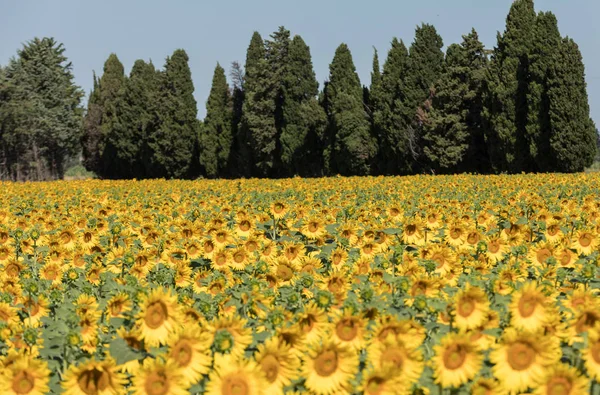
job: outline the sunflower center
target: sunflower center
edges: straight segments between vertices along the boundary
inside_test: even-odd
[[[570,394],[573,386],[571,382],[567,378],[563,377],[555,377],[550,379],[546,386],[546,393],[550,395],[566,395]]]
[[[509,364],[513,370],[521,371],[526,369],[534,363],[535,357],[535,350],[528,344],[520,342],[516,342],[509,347],[507,353],[507,359]]]
[[[464,363],[466,359],[467,355],[466,350],[462,346],[454,344],[447,348],[444,353],[443,358],[444,365],[447,369],[451,370],[455,370],[460,368]]]
[[[579,238],[579,244],[583,247],[588,247],[592,242],[592,236],[588,233],[583,233]]]
[[[458,307],[457,309],[459,314],[463,317],[468,317],[472,314],[476,307],[476,305],[474,301],[470,298],[464,298],[464,297],[459,300]]]
[[[375,376],[368,379],[366,390],[365,392],[369,394],[379,394],[383,392],[384,390],[384,385],[386,380],[382,377]]]
[[[216,259],[216,264],[220,266],[222,266],[226,264],[227,260],[226,256],[222,255],[219,255]]]
[[[555,225],[551,225],[547,230],[547,233],[551,236],[553,236],[557,234],[560,229],[559,226]]]
[[[338,364],[338,357],[336,351],[332,350],[327,350],[319,354],[315,361],[315,370],[319,376],[326,377],[331,375],[337,370]]]
[[[268,382],[273,383],[277,379],[279,370],[279,363],[276,357],[270,354],[264,357],[261,361],[261,367],[266,376]]]
[[[214,244],[213,246],[212,242],[205,242],[203,247],[205,252],[208,253],[212,252],[214,249]]]
[[[489,243],[488,244],[488,248],[489,252],[493,253],[497,253],[500,249],[500,243],[496,240]]]
[[[339,338],[345,341],[351,341],[357,336],[358,332],[358,328],[355,321],[350,318],[345,318],[339,322],[336,326],[336,333]]]
[[[193,351],[190,345],[186,340],[181,340],[174,348],[172,354],[173,359],[177,362],[179,366],[183,367],[188,366],[192,358]]]
[[[22,370],[17,373],[13,379],[12,386],[13,391],[18,394],[26,394],[32,391],[34,387],[35,383],[35,377],[25,370]]]
[[[159,328],[164,322],[168,316],[168,312],[165,304],[159,301],[152,303],[148,306],[144,320],[147,326],[153,329]]]
[[[450,232],[450,236],[452,239],[456,239],[460,238],[462,234],[462,230],[459,228],[453,228]]]
[[[83,371],[79,376],[78,381],[79,388],[86,394],[91,395],[95,395],[104,390],[108,388],[110,384],[110,377],[108,372],[94,368]]]
[[[334,253],[332,257],[332,263],[335,265],[339,265],[342,259],[342,258],[341,254],[337,253]]]
[[[525,318],[530,317],[534,312],[537,306],[537,300],[533,296],[529,295],[523,295],[519,301],[518,309],[521,316]]]
[[[249,387],[247,381],[243,377],[229,376],[223,380],[222,389],[222,394],[227,395],[245,395],[249,393]]]
[[[335,277],[331,279],[330,280],[328,284],[328,290],[333,293],[339,293],[343,288],[343,284],[344,286],[343,280],[340,278]]]
[[[479,234],[476,232],[472,232],[468,234],[467,241],[469,244],[474,245],[478,243],[479,241]]]
[[[416,225],[412,224],[410,224],[405,227],[405,233],[409,236],[413,235],[416,231],[417,229]]]
[[[580,317],[576,323],[576,325],[575,325],[577,333],[581,333],[586,331],[593,327],[595,325],[599,318],[596,314],[589,312],[584,312]]]
[[[168,393],[170,387],[169,380],[165,373],[165,372],[160,371],[158,372],[154,372],[146,378],[145,387],[146,393],[150,395],[164,395]]]
[[[291,269],[291,268],[286,265],[278,265],[277,270],[277,276],[285,281],[289,280],[293,277],[293,273]]]
[[[281,214],[279,213],[283,212],[284,208],[283,204],[279,203],[276,203],[274,206],[274,212],[278,214]]]
[[[246,220],[245,220],[240,223],[239,227],[241,231],[246,232],[250,229],[250,222]]]
[[[386,348],[381,355],[380,360],[381,365],[390,365],[396,369],[400,370],[402,368],[404,360],[403,353],[401,350],[396,347]]]
[[[308,224],[308,228],[309,232],[313,233],[317,231],[318,229],[318,224],[315,222],[311,222]]]
[[[549,249],[545,248],[542,248],[536,252],[536,258],[539,263],[543,263],[549,258],[553,255],[552,254]]]
[[[243,262],[245,257],[243,253],[239,252],[238,251],[235,255],[234,253],[234,261],[237,263],[241,263]]]

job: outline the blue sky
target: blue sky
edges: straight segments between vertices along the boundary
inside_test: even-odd
[[[407,45],[413,40],[415,27],[422,22],[434,24],[447,45],[459,41],[473,26],[488,49],[496,44],[496,32],[504,30],[505,17],[513,0],[373,0],[369,1],[359,0],[250,0],[206,1],[178,0],[167,1],[145,0],[105,0],[98,2],[75,0],[0,0],[0,64],[5,65],[21,45],[34,37],[51,36],[66,46],[66,54],[73,63],[76,82],[88,92],[92,85],[92,70],[101,75],[104,60],[114,51],[124,64],[127,74],[136,59],[151,59],[158,68],[163,66],[165,57],[178,48],[184,48],[189,55],[200,119],[205,115],[205,102],[209,92],[214,67],[217,61],[227,69],[234,59],[242,62],[253,31],[258,30],[265,38],[282,24],[294,34],[300,34],[310,47],[317,77],[321,85],[328,75],[328,66],[338,45],[343,41],[349,45],[362,83],[369,85],[373,48],[378,48],[382,65],[393,37],[404,40]],[[584,58],[592,116],[600,127],[600,25],[597,20],[600,10],[600,2],[596,0],[536,0],[536,11],[552,11],[557,15],[561,34],[571,36],[579,45]]]

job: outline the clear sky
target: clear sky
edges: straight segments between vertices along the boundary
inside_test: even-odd
[[[487,49],[496,44],[496,32],[504,30],[505,18],[513,0],[284,0],[231,0],[211,1],[173,0],[169,1],[147,0],[112,0],[92,1],[70,0],[0,0],[0,64],[5,65],[21,45],[34,37],[51,36],[66,46],[66,54],[73,64],[76,82],[88,92],[92,85],[92,70],[101,75],[104,61],[114,51],[123,63],[128,74],[136,59],[151,59],[156,67],[162,67],[165,58],[178,48],[184,48],[189,55],[200,119],[205,115],[205,104],[209,91],[214,67],[217,61],[228,70],[231,61],[237,60],[244,64],[246,50],[253,31],[258,30],[264,39],[282,24],[294,34],[300,34],[310,47],[317,77],[321,85],[328,75],[328,66],[338,45],[344,41],[350,47],[362,84],[369,85],[373,48],[377,47],[382,65],[393,37],[398,37],[408,45],[413,41],[415,27],[422,22],[433,24],[444,39],[445,46],[459,41],[474,26]],[[571,36],[579,45],[584,58],[592,116],[600,127],[600,0],[536,0],[536,11],[553,11],[558,18],[561,34]]]

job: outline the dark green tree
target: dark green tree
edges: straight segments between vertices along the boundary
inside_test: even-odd
[[[472,30],[471,34],[464,36],[462,45],[454,44],[448,48],[443,73],[435,85],[430,109],[425,118],[422,135],[424,160],[428,169],[436,173],[452,173],[464,171],[478,172],[480,173],[489,171],[489,162],[487,158],[487,148],[484,141],[482,122],[482,84],[487,63],[483,45],[479,40],[476,31]]]
[[[86,169],[100,175],[101,169],[101,159],[103,139],[101,127],[102,115],[102,108],[100,100],[100,92],[99,81],[95,73],[93,75],[93,88],[89,95],[87,106],[87,110],[84,117],[81,141],[82,148],[83,164]]]
[[[158,87],[158,74],[152,62],[147,63],[142,60],[136,60],[133,66],[129,77],[126,81],[119,107],[119,120],[114,133],[108,136],[109,145],[115,148],[115,172],[111,175],[116,178],[136,178],[140,179],[152,177],[150,164],[151,160],[148,144],[148,138],[153,132],[156,122],[155,112]]]
[[[66,163],[80,152],[81,123],[83,112],[80,104],[83,93],[74,83],[71,64],[64,54],[65,47],[51,38],[34,38],[23,46],[18,52],[18,57],[12,59],[4,71],[2,94],[9,102],[3,105],[3,113],[0,117],[3,125],[2,140],[5,153],[7,148],[13,151],[7,158],[3,173],[11,180],[35,180],[58,179],[63,177]]]
[[[102,111],[100,126],[101,135],[97,150],[99,153],[100,166],[96,174],[103,178],[119,178],[120,167],[115,143],[121,139],[120,132],[125,128],[121,123],[122,98],[125,88],[127,78],[124,73],[124,68],[116,54],[112,53],[108,58],[104,65],[104,71],[99,83],[99,101]]]
[[[276,88],[269,62],[267,61],[264,43],[259,33],[255,31],[248,49],[245,69],[244,94],[244,101],[242,115],[242,128],[249,145],[254,171],[257,176],[267,177],[271,174],[274,164],[274,155],[276,148],[276,142],[277,128],[275,122],[275,100],[274,93]]]
[[[528,71],[529,67],[528,56],[531,52],[536,16],[534,9],[533,0],[515,0],[506,19],[506,29],[503,35],[498,34],[498,42],[493,52],[487,79],[486,98],[486,103],[484,116],[486,124],[486,141],[493,169],[497,172],[505,172],[514,173],[526,170],[530,167],[532,162],[526,140],[526,129],[528,114],[527,102],[528,88]]]
[[[556,62],[550,67],[548,75],[548,94],[550,121],[550,146],[553,162],[552,170],[562,172],[579,172],[592,164],[596,153],[596,128],[590,117],[583,60],[577,44],[571,38],[564,38],[558,50]]]
[[[341,44],[336,50],[330,69],[329,81],[325,88],[325,102],[329,125],[327,144],[324,154],[326,164],[330,174],[338,172],[343,175],[366,175],[371,173],[377,150],[376,140],[371,136],[370,127],[363,101],[363,91],[352,58],[351,52],[346,44]]]
[[[388,175],[405,174],[411,171],[415,149],[411,122],[413,115],[413,110],[408,103],[406,81],[409,64],[408,51],[403,42],[394,38],[384,64],[381,78],[380,89],[372,89],[373,120],[379,143],[378,168],[380,173]]]
[[[444,53],[442,52],[443,42],[442,38],[437,32],[434,26],[427,24],[423,24],[416,28],[414,41],[410,47],[409,56],[409,65],[406,78],[406,88],[407,103],[415,110],[428,99],[430,93],[430,89],[434,83],[440,76],[442,70],[444,59]]]
[[[287,176],[299,175],[304,176],[317,176],[323,174],[322,149],[326,119],[325,113],[317,101],[318,89],[318,84],[313,68],[310,50],[302,38],[297,35],[291,41],[288,50],[287,63],[283,77],[282,90],[280,148],[280,175]]]
[[[197,160],[197,136],[198,126],[196,101],[193,95],[194,88],[188,63],[189,59],[187,53],[181,49],[176,49],[172,56],[166,59],[164,70],[159,76],[157,106],[157,125],[149,137],[148,145],[152,153],[152,172],[155,177],[176,178],[188,178],[193,176],[192,170]]]
[[[232,96],[232,149],[230,154],[229,165],[225,175],[232,177],[247,177],[251,175],[252,166],[251,159],[251,154],[246,131],[242,124],[243,106],[245,93],[244,92],[244,85],[245,75],[244,70],[238,62],[234,61],[231,66],[230,75],[233,87]]]
[[[223,175],[229,160],[232,143],[232,100],[224,69],[218,63],[214,71],[211,90],[206,105],[206,116],[204,120],[199,138],[200,144],[200,163],[206,175],[212,178]]]
[[[528,153],[532,161],[530,170],[545,172],[551,170],[551,155],[549,142],[550,126],[550,121],[547,80],[548,70],[557,59],[556,53],[561,44],[561,38],[558,28],[556,17],[551,13],[538,13],[533,33],[533,41],[530,53],[528,55],[528,63],[529,69],[527,95],[527,110],[526,141],[528,148]]]

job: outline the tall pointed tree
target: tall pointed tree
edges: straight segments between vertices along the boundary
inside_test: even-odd
[[[374,93],[378,99],[374,103],[374,112],[373,116],[375,127],[378,133],[379,149],[379,171],[385,175],[405,174],[410,172],[413,159],[413,150],[410,130],[413,111],[408,103],[406,81],[409,64],[409,57],[407,49],[403,42],[394,38],[383,67],[380,92]]]
[[[550,121],[550,149],[553,159],[553,170],[563,172],[579,172],[592,164],[596,153],[596,128],[590,117],[584,67],[581,54],[577,45],[571,38],[564,38],[558,51],[557,60],[549,69],[548,82],[548,94]]]
[[[200,147],[200,162],[207,176],[213,178],[222,175],[227,167],[232,145],[232,104],[230,91],[227,83],[224,69],[217,63],[214,72],[211,90],[206,105],[206,116],[203,123],[199,137]]]
[[[231,150],[228,168],[225,173],[229,177],[248,177],[252,168],[250,157],[250,148],[248,142],[248,137],[242,124],[243,106],[245,93],[244,86],[245,75],[243,67],[236,61],[231,63],[230,75],[233,87],[232,96],[232,150]]]
[[[536,16],[534,9],[533,0],[515,0],[506,19],[506,29],[503,35],[498,34],[498,43],[493,53],[487,80],[485,117],[486,125],[486,140],[492,166],[496,172],[507,172],[514,173],[527,169],[531,162],[525,136],[528,112],[527,108],[528,72],[528,55],[531,51],[533,32]]]
[[[84,167],[89,171],[100,174],[101,170],[101,159],[103,140],[101,127],[102,115],[102,107],[100,97],[100,91],[99,80],[94,72],[93,77],[93,88],[89,95],[87,106],[87,110],[84,117],[83,124],[83,130],[81,139],[83,162]]]
[[[153,133],[156,122],[155,116],[158,85],[158,75],[152,63],[141,60],[135,60],[129,77],[126,82],[120,104],[120,121],[117,127],[117,132],[114,136],[109,136],[110,143],[115,149],[116,170],[115,177],[120,178],[144,178],[151,177],[150,158],[148,143],[149,136]]]
[[[190,171],[198,159],[194,158],[197,147],[197,130],[198,126],[196,102],[193,95],[194,88],[188,63],[189,59],[187,54],[182,48],[174,51],[173,55],[166,60],[164,71],[160,76],[157,104],[157,127],[149,137],[149,147],[152,151],[152,161],[153,173],[155,177],[175,178],[187,178],[193,176]]]
[[[487,149],[484,143],[481,119],[482,109],[482,80],[487,61],[483,45],[479,40],[476,32],[472,30],[471,34],[464,36],[461,45],[453,44],[448,48],[443,73],[434,86],[431,109],[426,115],[423,127],[423,153],[427,168],[436,173],[449,173],[465,171],[487,172],[489,166],[487,162]]]
[[[443,41],[433,25],[423,24],[416,28],[414,41],[410,47],[409,56],[409,66],[406,79],[407,89],[407,98],[409,103],[415,110],[429,97],[430,89],[434,83],[440,76],[442,70],[444,59],[444,54],[442,51]]]
[[[283,78],[283,84],[282,119],[280,139],[281,154],[280,158],[281,168],[280,175],[287,176],[299,175],[306,176],[322,175],[323,170],[322,155],[323,134],[326,123],[325,113],[317,101],[318,89],[318,84],[313,68],[310,50],[302,38],[296,34],[289,45],[287,64]]]
[[[547,80],[548,70],[557,59],[557,52],[560,48],[562,39],[559,32],[556,17],[551,13],[538,13],[533,33],[531,50],[528,56],[529,72],[527,94],[527,110],[526,141],[528,148],[528,153],[532,160],[530,170],[541,171],[549,171],[551,167],[551,157],[549,141],[550,129],[550,121]]]
[[[346,44],[341,44],[336,50],[330,69],[329,81],[326,87],[325,92],[329,122],[329,138],[325,153],[326,161],[330,166],[329,173],[337,172],[343,175],[366,175],[371,173],[377,149],[375,138],[371,136],[369,122],[364,108],[362,87],[353,62],[351,52]]]
[[[276,147],[275,137],[277,133],[275,121],[275,100],[274,95],[275,87],[272,72],[266,57],[264,43],[259,33],[255,31],[248,49],[245,69],[246,73],[244,84],[244,101],[242,115],[242,128],[247,137],[256,175],[263,177],[269,176],[274,166],[274,154]]]
[[[103,178],[119,178],[118,172],[120,167],[117,158],[117,149],[113,143],[120,139],[119,132],[124,127],[120,124],[121,120],[121,103],[126,81],[126,77],[124,73],[124,68],[116,54],[111,53],[104,65],[104,71],[99,83],[100,90],[99,95],[99,103],[102,109],[101,124],[100,122],[101,137],[98,147],[100,154],[100,166],[97,174]]]

